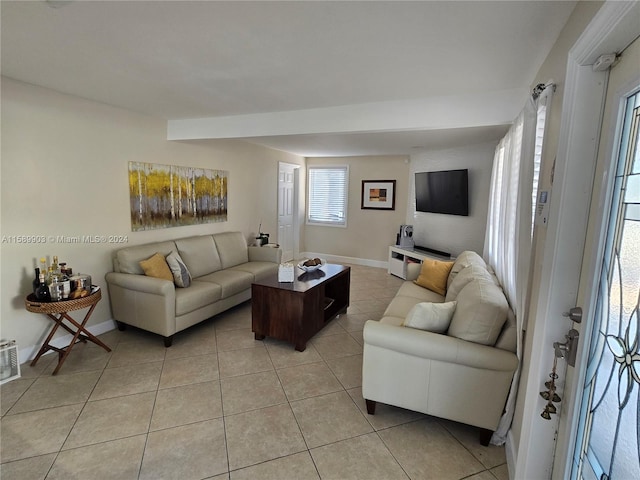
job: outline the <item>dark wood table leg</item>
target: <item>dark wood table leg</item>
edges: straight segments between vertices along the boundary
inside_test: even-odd
[[[265,336],[266,335],[260,334],[256,332],[254,336],[255,340],[264,340]]]
[[[73,318],[68,315],[68,311],[61,314],[61,322],[65,319],[76,327],[76,331],[71,342],[59,352],[60,356],[58,364],[51,375],[56,375],[68,356],[80,337],[84,337],[81,341],[89,340],[104,347],[109,353],[110,349],[94,336],[86,330],[85,326],[97,304],[94,303],[89,309],[81,323],[76,322]]]
[[[72,318],[66,312],[61,315],[78,329],[79,336],[82,337],[82,341],[88,340],[104,349],[108,352],[112,351],[110,348],[85,328],[85,326],[97,304],[93,304],[83,319],[82,323],[79,323]],[[72,330],[68,329],[72,333],[74,333]],[[62,326],[66,328],[66,324]]]
[[[305,351],[306,347],[306,342],[302,343],[296,343],[295,348],[295,350],[301,352]]]
[[[58,364],[51,375],[56,375],[65,361],[72,349],[74,345],[80,341],[84,342],[88,340],[97,345],[110,352],[110,348],[86,329],[86,325],[97,304],[93,303],[85,315],[81,323],[72,318],[67,312],[63,312],[56,316],[53,314],[47,314],[55,323],[31,364],[31,366],[35,366],[40,357],[47,351],[52,350],[58,353],[59,357]],[[60,348],[52,346],[50,342],[60,326],[73,335],[73,339],[66,347]],[[66,320],[75,328],[75,330],[63,322]]]
[[[52,349],[49,344],[50,341],[53,337],[57,330],[62,324],[62,316],[56,318],[53,314],[48,314],[49,317],[53,319],[55,323],[47,337],[44,341],[38,352],[30,364],[31,366],[35,366],[40,357],[49,350]],[[69,330],[67,326],[62,326]]]

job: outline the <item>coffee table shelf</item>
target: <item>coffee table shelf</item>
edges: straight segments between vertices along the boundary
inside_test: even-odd
[[[321,269],[306,273],[296,267],[296,276],[293,283],[278,282],[277,274],[252,284],[252,329],[257,340],[262,340],[267,336],[293,343],[297,351],[305,351],[307,341],[338,315],[346,312],[349,305],[350,283],[350,267],[326,263]]]

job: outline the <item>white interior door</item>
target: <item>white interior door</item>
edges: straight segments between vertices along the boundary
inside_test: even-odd
[[[296,230],[295,226],[297,205],[296,202],[297,195],[295,179],[296,178],[295,171],[300,166],[293,164],[283,163],[279,163],[278,186],[278,240],[283,252],[282,257],[282,261],[289,261],[294,259],[294,248],[296,244]]]
[[[577,388],[568,394],[575,398],[567,412],[574,422],[561,422],[561,435],[576,438],[570,469],[571,479],[587,479],[640,478],[640,455],[638,435],[640,431],[640,319],[638,312],[640,293],[640,39],[623,51],[619,64],[613,68],[609,80],[594,193],[599,193],[600,201],[592,204],[589,230],[595,240],[587,246],[580,284],[578,303],[586,306],[587,314],[581,329],[583,348],[578,368],[567,371],[567,383]],[[565,477],[569,472],[568,465],[562,469]]]

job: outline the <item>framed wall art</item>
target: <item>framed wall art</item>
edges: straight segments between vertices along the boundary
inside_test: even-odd
[[[362,180],[362,198],[361,209],[395,210],[395,192],[396,180]]]
[[[130,211],[132,231],[138,231],[162,228],[227,221],[228,171],[137,162],[129,162]]]

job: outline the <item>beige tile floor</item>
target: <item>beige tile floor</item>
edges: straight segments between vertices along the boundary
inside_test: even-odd
[[[23,377],[1,386],[0,469],[1,480],[62,479],[281,479],[451,479],[498,480],[508,478],[504,448],[480,446],[476,428],[380,404],[375,416],[368,416],[361,394],[362,330],[366,320],[379,318],[402,281],[377,268],[352,266],[351,303],[348,313],[334,320],[309,343],[305,352],[296,352],[291,345],[270,339],[255,341],[251,329],[251,310],[248,302],[175,336],[172,348],[165,349],[161,338],[135,329],[108,332],[100,337],[112,348],[111,354],[91,344],[77,345],[56,377],[51,375],[55,362],[54,354],[41,358],[36,367],[23,366]]]

